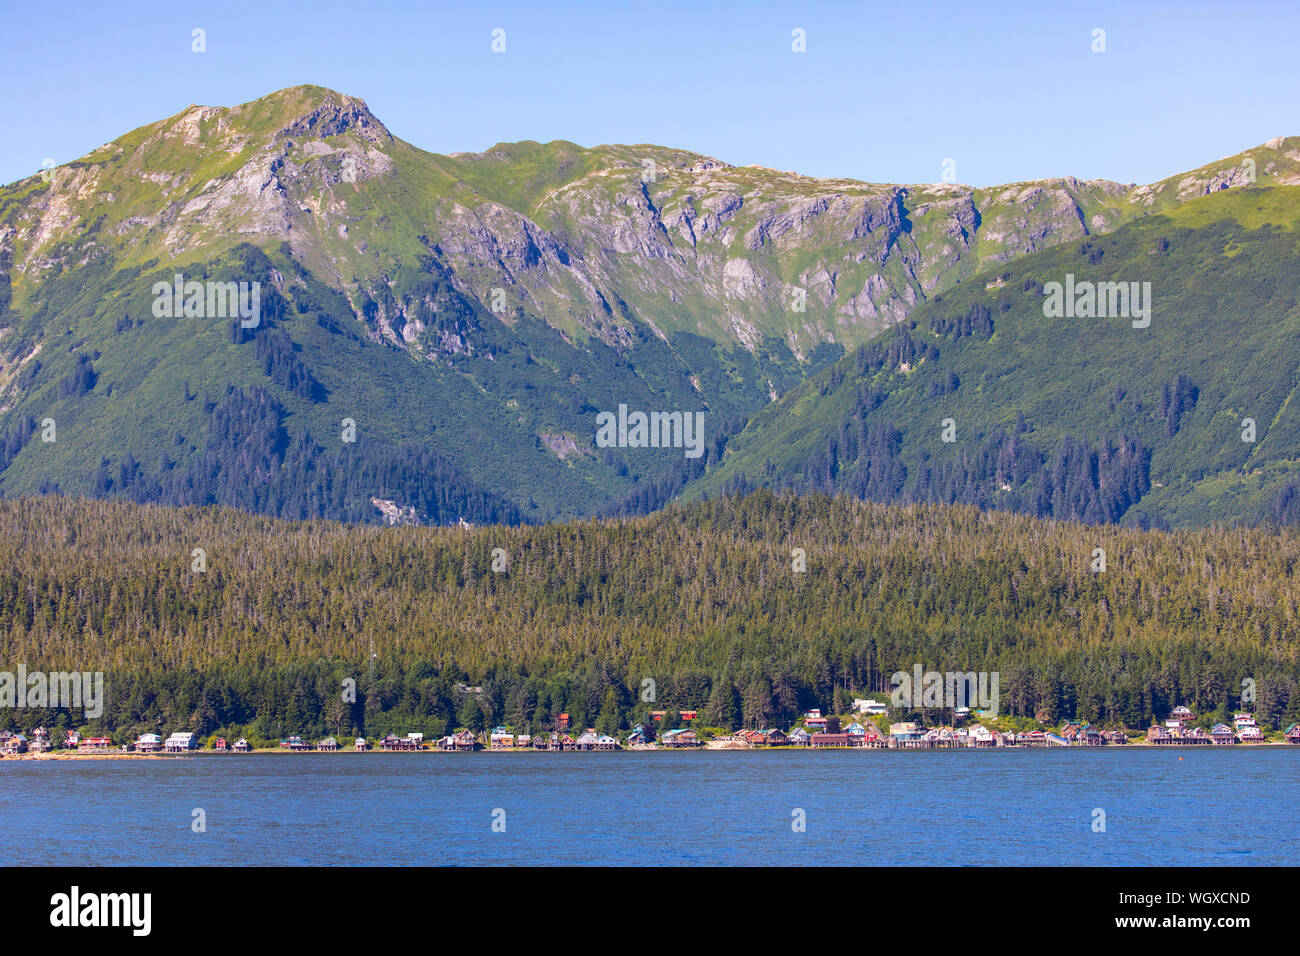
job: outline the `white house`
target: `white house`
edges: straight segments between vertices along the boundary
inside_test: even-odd
[[[165,751],[170,752],[183,752],[197,748],[197,741],[194,734],[190,732],[173,732],[166,740],[164,744]]]
[[[885,703],[869,699],[853,699],[853,709],[858,713],[866,715],[883,715],[887,713],[888,708]]]

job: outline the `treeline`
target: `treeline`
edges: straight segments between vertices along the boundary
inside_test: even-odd
[[[0,626],[7,669],[105,671],[108,688],[104,716],[88,726],[128,736],[158,726],[256,735],[365,733],[510,725],[541,730],[566,711],[574,725],[617,731],[644,719],[648,709],[698,709],[709,727],[787,725],[807,707],[841,711],[855,694],[889,690],[891,673],[921,664],[926,670],[998,672],[1002,714],[1142,727],[1180,702],[1205,713],[1246,703],[1272,728],[1300,717],[1300,534],[1240,529],[1166,533],[1041,521],[1017,514],[930,505],[890,507],[850,499],[759,493],[663,511],[648,518],[523,527],[383,528],[275,520],[228,509],[152,507],[49,497],[0,502]],[[82,724],[81,715],[3,710],[0,726]],[[191,569],[196,547],[205,551],[206,572]],[[1092,572],[1097,547],[1106,552],[1106,571]]]

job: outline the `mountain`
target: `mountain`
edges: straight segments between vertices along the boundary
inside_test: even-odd
[[[1196,197],[1300,183],[1300,139],[1280,140],[1148,187],[1064,178],[975,190],[953,184],[901,186],[809,178],[655,146],[579,147],[568,142],[501,144],[481,154],[432,155],[394,137],[358,98],[304,85],[233,108],[193,107],[106,144],[81,159],[0,189],[0,493],[10,496],[49,491],[177,504],[223,503],[269,514],[378,522],[397,512],[435,523],[513,521],[650,510],[717,471],[728,440],[757,412],[852,350],[1020,259],[1181,209]],[[676,450],[597,446],[597,415],[620,407],[705,413],[705,442],[698,458]],[[158,293],[180,274],[186,281],[258,283],[261,311],[252,328],[230,315],[181,318],[157,315]]]
[[[1244,185],[1125,225],[1109,234],[1035,253],[923,303],[894,331],[847,356],[756,414],[743,432],[729,442],[724,462],[688,489],[687,497],[760,485],[850,493],[875,500],[961,502],[1089,523],[1122,522],[1150,526],[1199,526],[1213,521],[1300,522],[1300,302],[1295,285],[1300,252],[1300,189]],[[1091,291],[1098,307],[1068,317],[1051,303],[1072,287],[1081,306]],[[1128,316],[1115,315],[1120,285],[1132,298]]]

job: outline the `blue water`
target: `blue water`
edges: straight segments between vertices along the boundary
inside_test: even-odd
[[[7,864],[360,864],[909,865],[1255,865],[1300,863],[1300,820],[1294,812],[1294,791],[1300,776],[1300,749],[1104,749],[1077,750],[898,752],[794,752],[208,755],[166,760],[0,761],[0,862]],[[192,832],[193,809],[206,813],[206,832]],[[492,832],[494,810],[504,810],[505,832]],[[1105,832],[1092,831],[1096,808],[1105,811]],[[796,808],[805,813],[806,831],[791,830]]]

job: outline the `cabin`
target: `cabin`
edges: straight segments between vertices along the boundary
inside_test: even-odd
[[[756,730],[746,730],[736,733],[736,738],[747,744],[751,747],[768,745],[769,741],[765,732]]]
[[[854,699],[852,703],[854,711],[861,714],[869,716],[877,716],[886,714],[889,708],[885,703],[869,699]]]
[[[892,723],[890,727],[890,736],[900,740],[919,740],[922,736],[922,732],[916,723],[910,722],[902,722]]]
[[[1156,744],[1168,744],[1173,742],[1173,736],[1165,726],[1158,725],[1154,725],[1148,729],[1146,737],[1149,743]]]
[[[80,735],[78,731],[67,731],[63,747],[67,749],[78,749],[80,744]]]
[[[975,724],[969,730],[967,734],[967,746],[976,748],[993,747],[997,745],[997,740],[994,734],[981,724]]]
[[[1180,705],[1173,708],[1171,714],[1171,718],[1185,722],[1189,722],[1193,719],[1194,715],[1191,709],[1184,705]]]
[[[828,719],[820,716],[805,717],[804,723],[805,727],[814,731],[826,729]]]
[[[690,710],[679,710],[679,716],[681,720],[690,721],[697,719],[697,711],[692,709]]]
[[[1289,726],[1285,731],[1285,736],[1287,744],[1300,744],[1300,721]]]
[[[477,742],[473,733],[468,730],[463,730],[451,735],[453,751],[464,752],[472,751],[477,747]]]
[[[1258,727],[1253,725],[1244,726],[1240,731],[1238,735],[1239,740],[1243,743],[1260,743],[1264,741],[1265,737]]]
[[[28,738],[21,734],[13,734],[0,743],[0,752],[9,755],[15,755],[27,752],[28,748]]]
[[[1075,742],[1087,746],[1103,746],[1107,744],[1107,739],[1100,730],[1091,726],[1085,726],[1080,735],[1076,738]]]
[[[229,752],[230,747],[226,739],[222,737],[216,740],[214,746],[214,750],[220,752]]]
[[[559,715],[556,726],[556,730],[562,733],[568,730],[570,726],[570,716],[568,712],[564,712]]]
[[[103,753],[113,748],[113,744],[111,739],[107,737],[89,737],[78,740],[77,749],[79,753]]]
[[[575,749],[583,751],[587,751],[594,750],[597,738],[595,731],[590,729],[579,735],[575,742]]]
[[[787,739],[789,744],[795,746],[808,746],[809,739],[810,735],[807,730],[801,727],[795,727],[789,734]]]
[[[236,741],[232,748],[233,752],[244,753],[251,752],[252,748],[248,741],[244,738],[241,738]]]
[[[1251,713],[1238,713],[1234,715],[1234,726],[1239,731],[1245,727],[1251,727],[1256,726],[1256,722]]]
[[[599,735],[596,740],[594,750],[599,751],[615,751],[620,749],[620,745],[614,737],[607,735]]]
[[[633,729],[628,738],[628,745],[634,745],[647,744],[653,739],[641,724],[637,724]]]
[[[496,727],[490,732],[489,741],[489,747],[493,750],[513,749],[516,745],[516,736],[505,727]]]
[[[767,746],[787,746],[790,742],[790,738],[782,731],[776,728],[762,731]]]
[[[517,748],[526,748],[530,747],[532,738],[530,734],[520,734],[515,736],[514,745]]]
[[[354,749],[359,752],[364,752],[370,750],[371,746],[364,737],[356,737],[354,743]]]
[[[664,747],[677,748],[691,748],[698,747],[700,743],[694,730],[687,729],[678,729],[665,732],[660,739]]]
[[[338,751],[339,747],[338,741],[334,737],[330,736],[325,738],[317,743],[317,749],[323,752],[334,752]]]
[[[304,752],[312,749],[311,744],[298,735],[293,735],[286,739],[279,742],[280,748],[298,752]]]
[[[163,750],[163,739],[159,734],[153,733],[146,733],[139,736],[135,742],[134,749],[139,753],[156,753]]]
[[[400,738],[393,734],[388,734],[380,742],[380,748],[385,751],[394,752],[418,751],[422,742],[422,734],[418,739],[410,735],[404,738]]]
[[[1235,745],[1237,740],[1232,728],[1222,723],[1214,725],[1210,732],[1210,736],[1214,745]]]
[[[32,753],[42,753],[47,752],[53,749],[53,744],[49,737],[48,732],[42,727],[38,727],[33,730],[31,739],[28,744],[28,751]]]

